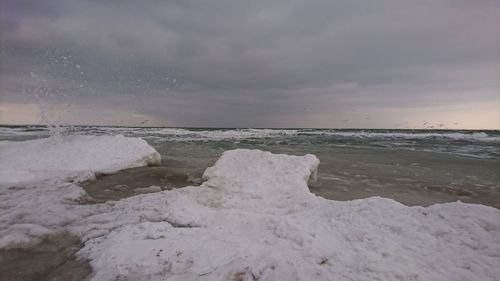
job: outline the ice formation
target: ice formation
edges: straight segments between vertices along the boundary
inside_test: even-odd
[[[123,169],[148,165],[159,165],[161,160],[159,154],[143,140],[139,138],[128,138],[117,134],[117,136],[82,136],[56,137],[20,142],[0,142],[0,185],[27,183],[34,183],[46,180],[82,181],[93,178],[97,174],[107,174],[116,172]]]
[[[81,238],[84,244],[78,255],[89,260],[93,270],[91,280],[99,281],[112,280],[496,280],[500,274],[500,211],[490,207],[460,203],[439,204],[429,207],[408,207],[389,199],[373,198],[344,202],[327,200],[308,192],[307,183],[318,167],[319,161],[314,155],[296,156],[274,154],[257,150],[232,150],[224,153],[214,166],[206,170],[203,185],[139,195],[115,202],[91,205],[77,204],[87,194],[74,183],[45,183],[0,190],[0,248],[28,247],[55,232],[67,231]],[[114,160],[99,164],[100,170],[109,172],[118,168]],[[115,145],[104,137],[101,141],[97,137],[93,140],[102,148]],[[71,154],[73,162],[88,156]],[[48,175],[60,170],[55,165]],[[23,150],[19,149],[19,157],[27,156]],[[143,155],[154,155],[142,148]],[[130,163],[139,164],[131,156]],[[72,147],[82,153],[82,148]]]

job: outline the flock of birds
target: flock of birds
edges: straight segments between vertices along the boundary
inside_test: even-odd
[[[433,123],[422,119],[422,123],[418,126],[413,126],[408,122],[400,123],[395,125],[396,128],[411,129],[454,129],[443,123]],[[461,123],[457,122],[452,123],[452,124],[454,128],[455,127],[459,125]],[[343,123],[347,123],[351,120],[347,119],[342,120]],[[365,120],[371,120],[371,118],[369,117],[364,117]]]
[[[423,120],[419,129],[453,129],[442,123],[434,123]],[[396,128],[413,129],[417,129],[417,127],[412,127],[409,122],[403,122],[405,123],[400,123],[395,125]],[[139,123],[141,124],[142,126],[151,120],[147,119]],[[458,122],[454,122],[453,125],[455,127],[461,123]],[[343,120],[344,124],[345,123],[349,122],[348,118]],[[371,120],[368,116],[363,119],[367,120]]]
[[[421,124],[420,128],[427,129],[453,129],[442,123],[434,123],[423,120]],[[408,121],[403,123],[397,124],[396,125],[397,128],[413,129],[416,127],[411,127]],[[458,124],[459,126],[459,122],[454,122],[453,125],[455,128]]]

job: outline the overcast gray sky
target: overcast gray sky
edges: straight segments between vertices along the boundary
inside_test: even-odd
[[[355,0],[255,1],[214,0],[210,1],[54,0],[0,0],[0,123],[42,123],[44,118],[69,124],[138,125],[146,120],[145,125],[173,126],[248,127],[349,127],[375,128],[420,127],[441,124],[450,128],[500,128],[500,2],[493,0],[436,0],[404,1],[400,0],[360,1]]]

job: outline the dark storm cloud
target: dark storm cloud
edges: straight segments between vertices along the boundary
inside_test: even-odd
[[[249,126],[266,126],[278,118],[295,112],[297,116],[318,115],[341,119],[346,107],[361,111],[366,107],[422,107],[469,101],[498,101],[498,69],[499,29],[497,21],[499,5],[494,1],[262,1],[105,1],[91,0],[69,1],[21,1],[1,0],[1,78],[2,101],[28,100],[37,84],[43,80],[58,96],[55,100],[84,105],[92,103],[111,108],[121,107],[168,120],[178,125]]]

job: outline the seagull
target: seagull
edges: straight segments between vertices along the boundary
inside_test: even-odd
[[[141,122],[141,125],[144,124],[150,120],[143,120],[145,121]]]

